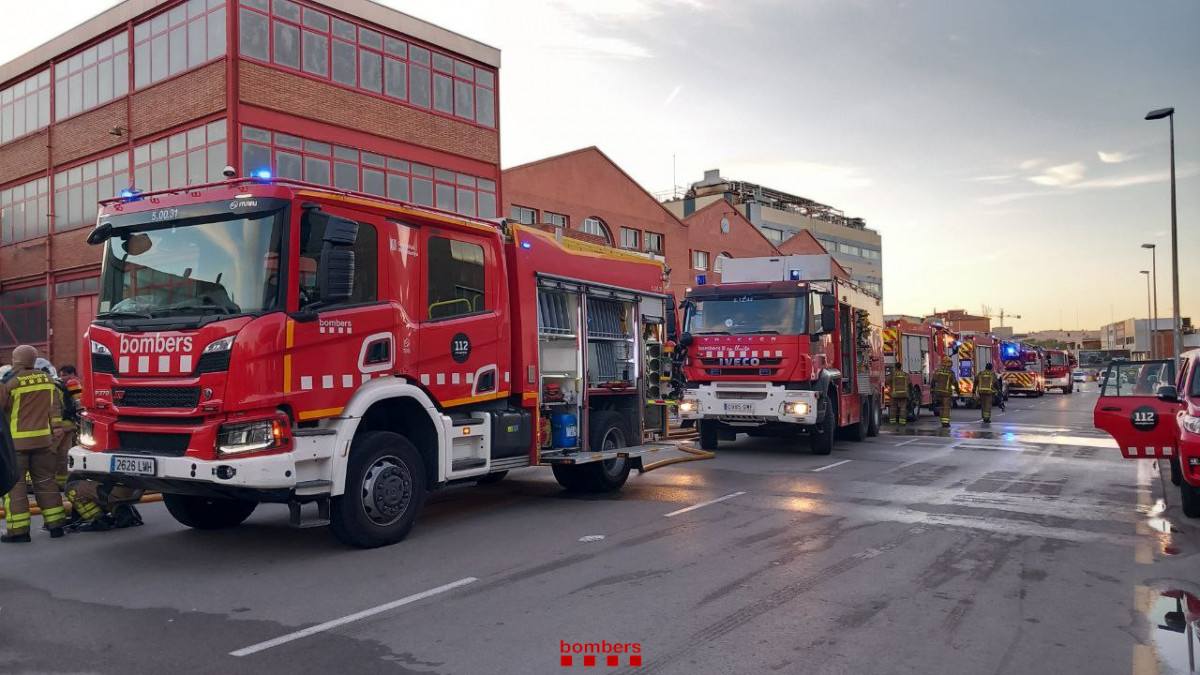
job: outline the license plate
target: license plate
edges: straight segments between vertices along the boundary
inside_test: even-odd
[[[117,456],[111,457],[111,472],[135,475],[143,475],[154,476],[156,473],[156,460],[152,458]]]
[[[754,404],[750,403],[741,403],[727,402],[723,404],[725,412],[750,413],[754,413]]]

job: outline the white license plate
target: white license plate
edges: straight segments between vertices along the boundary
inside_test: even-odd
[[[152,458],[117,456],[111,457],[111,472],[135,475],[145,475],[152,476],[156,475],[156,460]]]
[[[726,402],[723,409],[727,412],[746,413],[754,413],[754,403],[744,403]]]

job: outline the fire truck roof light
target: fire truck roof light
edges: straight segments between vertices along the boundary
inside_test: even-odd
[[[529,249],[533,246],[532,245],[531,243],[527,241],[523,241],[520,245],[522,249]]]
[[[252,173],[253,177],[262,180],[270,180],[272,176],[270,169],[261,169]]]
[[[133,188],[125,188],[120,192],[120,197],[128,201],[133,201],[141,198],[140,197],[141,191]]]

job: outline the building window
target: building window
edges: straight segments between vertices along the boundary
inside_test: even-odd
[[[661,234],[647,231],[644,234],[645,251],[654,254],[662,255],[663,251],[663,238]]]
[[[48,230],[48,203],[49,179],[44,177],[0,191],[0,244],[8,244],[47,235]]]
[[[54,231],[60,232],[95,224],[98,202],[118,196],[121,190],[129,186],[129,152],[124,152],[87,163],[55,174],[53,183],[55,214]]]
[[[622,227],[620,230],[621,236],[621,247],[633,250],[640,250],[640,230]]]
[[[723,261],[732,257],[728,252],[719,253],[713,262],[713,271],[717,273],[723,272]]]
[[[245,174],[263,168],[270,168],[276,177],[294,179],[442,209],[464,215],[490,219],[497,217],[496,185],[494,181],[356,149],[247,126],[242,126],[242,161]]]
[[[48,126],[50,119],[50,72],[48,69],[0,91],[0,143],[6,143]]]
[[[227,165],[226,120],[219,120],[135,147],[133,152],[134,186],[143,191],[154,191],[223,180],[223,170]]]
[[[486,283],[483,247],[477,244],[435,236],[429,238],[427,250],[428,297],[427,318],[431,320],[439,320],[486,311]]]
[[[386,98],[491,128],[496,126],[495,72],[354,23],[346,21],[289,0],[273,0],[269,10],[266,0],[242,3],[240,14],[240,53],[244,56]]]
[[[835,241],[824,239],[817,239],[818,243],[829,253],[833,253],[837,251],[837,244]]]
[[[861,253],[862,257],[869,259],[876,260],[880,259],[880,251],[866,248],[867,247],[861,247]]]
[[[692,259],[693,269],[700,271],[707,271],[709,264],[709,256],[708,252],[696,250],[692,252]]]
[[[762,232],[767,239],[773,242],[779,243],[784,241],[784,232],[779,229],[763,226]]]
[[[55,120],[62,120],[126,95],[128,91],[129,76],[128,33],[122,33],[82,51],[54,66],[55,90]]]
[[[603,221],[598,218],[593,216],[584,219],[580,226],[580,231],[602,238],[607,246],[612,244],[612,237]]]
[[[537,221],[537,210],[521,206],[513,205],[511,208],[511,215],[512,219],[522,224],[529,225],[534,225]]]
[[[99,276],[95,276],[85,278],[55,283],[55,298],[97,294],[99,291]]]
[[[861,256],[861,251],[860,247],[851,244],[839,243],[838,246],[838,252],[844,254],[856,256]]]
[[[226,51],[226,18],[225,0],[189,0],[184,3],[134,26],[134,88],[142,88],[194,68],[225,55]],[[255,40],[258,36],[255,25],[242,23],[243,46],[248,38]]]
[[[545,211],[543,214],[543,223],[553,225],[560,228],[568,228],[568,218],[566,215]]]
[[[11,347],[21,344],[42,344],[46,343],[47,314],[46,287],[42,285],[19,289],[0,291],[0,347],[6,354]]]

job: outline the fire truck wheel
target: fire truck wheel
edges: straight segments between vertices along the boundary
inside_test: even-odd
[[[1200,518],[1200,488],[1196,488],[1185,481],[1180,484],[1182,508],[1184,515],[1190,518]]]
[[[190,495],[164,494],[163,500],[170,514],[181,524],[195,529],[206,530],[226,529],[239,525],[251,515],[257,506],[257,502],[245,500],[210,498]]]
[[[815,455],[830,455],[833,448],[833,442],[837,426],[838,413],[836,403],[831,397],[827,396],[819,400],[825,404],[825,413],[810,434],[810,452]]]
[[[398,542],[410,532],[421,511],[426,495],[425,467],[419,452],[407,438],[392,432],[373,431],[361,433],[353,442],[347,469],[344,494],[331,500],[331,523],[335,536],[346,545],[362,548],[373,548]]]
[[[882,412],[879,401],[872,397],[868,402],[869,418],[867,432],[868,437],[878,437],[882,422]]]
[[[1170,472],[1170,479],[1172,484],[1179,487],[1183,482],[1180,462],[1178,457],[1174,457],[1169,458]]]
[[[709,420],[701,420],[698,422],[699,436],[699,441],[701,449],[708,451],[713,451],[717,449],[719,442],[719,431],[717,422]]]
[[[861,442],[865,440],[868,435],[869,418],[869,411],[865,404],[860,411],[860,418],[858,422],[844,428],[842,432],[846,439],[855,442]]]
[[[489,485],[498,483],[506,477],[508,471],[502,471],[490,473],[480,478],[476,482],[477,485]]]
[[[632,466],[627,458],[615,458],[610,460],[592,462],[576,465],[554,464],[552,468],[556,479],[561,486],[569,490],[584,492],[616,492],[626,483]],[[610,451],[628,446],[628,436],[623,419],[620,414],[610,411],[592,411],[590,418],[591,430],[589,436],[589,448],[593,451]]]

